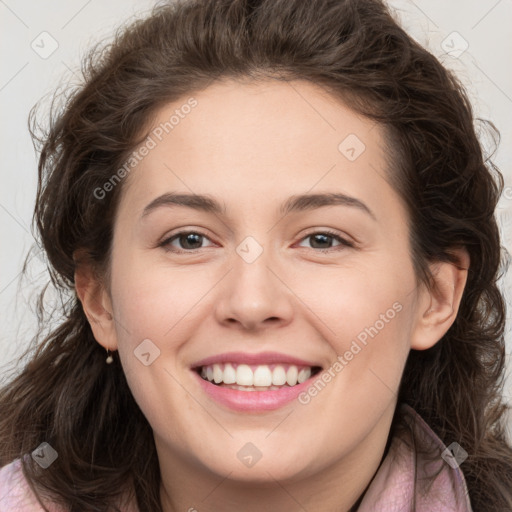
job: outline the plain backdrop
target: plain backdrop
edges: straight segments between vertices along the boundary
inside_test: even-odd
[[[0,381],[8,375],[6,371],[29,344],[37,325],[34,306],[36,294],[48,279],[41,255],[36,252],[31,253],[30,272],[22,280],[21,271],[24,259],[33,243],[31,224],[36,188],[36,157],[27,127],[28,112],[35,103],[51,94],[57,87],[77,82],[81,59],[91,45],[112,35],[114,28],[132,17],[144,15],[156,2],[148,0],[49,0],[44,2],[25,0],[0,0],[0,36],[1,40],[0,97],[1,127],[0,158],[0,316],[2,328],[0,332]],[[420,43],[426,47],[460,78],[466,87],[475,110],[475,117],[491,120],[501,132],[502,142],[493,159],[505,176],[506,188],[497,212],[502,227],[504,247],[512,252],[512,39],[512,0],[391,0],[390,3],[403,27]],[[508,303],[507,352],[512,352],[512,296],[511,269],[501,282]],[[507,400],[512,404],[512,378],[508,378],[505,392]],[[48,300],[50,305],[57,299],[50,295]],[[512,367],[509,356],[508,373]],[[512,434],[512,416],[509,429]]]

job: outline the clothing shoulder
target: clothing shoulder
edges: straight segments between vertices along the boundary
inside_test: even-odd
[[[21,459],[17,459],[0,469],[0,512],[45,512],[45,510],[41,505],[33,492],[22,471]],[[136,504],[132,496],[128,492],[115,504],[124,512],[139,512]],[[67,509],[46,500],[44,502],[48,512],[67,512]]]
[[[401,404],[401,411],[409,426],[408,434],[394,436],[388,453],[382,462],[367,490],[357,512],[368,512],[377,510],[385,512],[400,512],[412,510],[419,512],[472,512],[471,506],[464,476],[459,466],[453,459],[450,452],[440,439],[417,413],[409,405]],[[404,442],[407,436],[409,443]]]
[[[1,512],[44,512],[44,509],[35,496],[22,472],[21,463],[21,459],[17,459],[0,469],[0,508]],[[49,512],[65,512],[63,509],[54,505],[47,505]]]

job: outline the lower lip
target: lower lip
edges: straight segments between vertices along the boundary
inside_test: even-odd
[[[314,375],[309,379],[300,384],[290,387],[286,386],[278,390],[258,391],[243,391],[215,385],[204,379],[195,371],[193,371],[203,390],[213,399],[219,403],[231,409],[244,412],[255,411],[266,411],[278,409],[297,398],[300,393],[304,391],[311,385],[312,381],[318,375]]]

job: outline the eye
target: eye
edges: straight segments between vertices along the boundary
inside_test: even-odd
[[[172,235],[161,242],[159,246],[170,252],[181,253],[192,252],[209,246],[202,245],[206,241],[212,242],[207,236],[199,232],[193,231],[182,231]],[[334,232],[324,230],[308,234],[302,240],[304,241],[310,239],[312,248],[322,250],[337,250],[348,247],[354,247],[354,244]],[[299,246],[305,247],[301,243]],[[214,245],[211,242],[210,246]]]
[[[189,252],[203,248],[203,242],[210,239],[201,233],[193,231],[181,231],[162,241],[159,245],[165,249],[172,252]]]
[[[338,234],[334,232],[328,231],[320,231],[312,233],[305,236],[302,240],[306,240],[311,239],[311,245],[313,249],[333,250],[331,249],[337,250],[345,247],[354,247],[354,244],[342,237]],[[333,246],[334,241],[338,242],[338,246]],[[300,246],[304,245],[299,244]]]

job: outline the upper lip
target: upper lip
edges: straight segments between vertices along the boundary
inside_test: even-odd
[[[321,365],[317,363],[305,360],[285,354],[267,351],[267,352],[254,353],[238,352],[228,352],[211,356],[201,360],[193,364],[191,368],[197,368],[212,365],[216,363],[226,363],[230,362],[240,364],[256,365],[261,364],[289,364],[298,366],[321,367]]]

